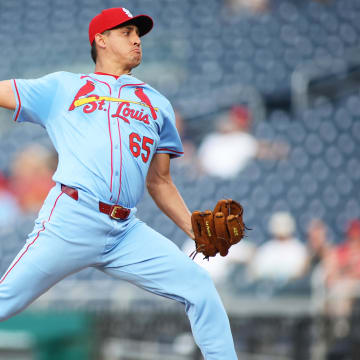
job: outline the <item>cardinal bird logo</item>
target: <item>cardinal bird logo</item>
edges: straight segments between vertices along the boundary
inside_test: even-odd
[[[75,102],[80,98],[92,92],[95,88],[95,86],[93,82],[89,80],[87,80],[86,84],[81,87],[77,93],[74,99],[69,108],[69,111],[71,111],[75,109]]]
[[[155,110],[151,103],[150,99],[148,97],[144,92],[142,88],[136,88],[135,93],[136,96],[144,103],[150,108],[151,114],[154,120],[158,119],[157,118],[157,115]]]

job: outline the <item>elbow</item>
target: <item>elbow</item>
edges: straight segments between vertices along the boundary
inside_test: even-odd
[[[156,182],[149,179],[146,180],[146,184],[147,192],[148,190],[149,194],[154,194],[152,193],[156,192],[156,189],[158,185]]]
[[[149,193],[149,194],[153,194],[158,192],[162,190],[160,189],[166,188],[170,185],[172,184],[171,178],[169,177],[148,177],[146,180],[146,186]]]
[[[146,183],[146,187],[149,193],[150,193],[153,187],[153,184],[149,181],[147,179]]]

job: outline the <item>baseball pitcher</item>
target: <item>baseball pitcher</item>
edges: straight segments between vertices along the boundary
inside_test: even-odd
[[[239,241],[243,234],[242,211],[241,205],[231,200],[223,200],[213,210],[191,214],[172,181],[169,168],[170,159],[183,155],[182,145],[175,126],[175,118],[171,104],[163,95],[131,74],[132,69],[139,65],[142,58],[141,37],[153,28],[153,20],[147,15],[133,16],[126,8],[110,8],[103,11],[93,18],[89,25],[89,40],[96,71],[87,75],[64,72],[52,73],[38,79],[14,79],[0,82],[0,106],[14,110],[14,122],[34,122],[45,128],[58,153],[59,163],[53,178],[56,184],[49,193],[36,219],[34,228],[24,246],[0,279],[0,321],[4,321],[22,310],[52,286],[68,275],[90,266],[98,269],[113,277],[130,282],[148,291],[183,303],[190,321],[194,337],[206,360],[237,360],[227,315],[216,290],[208,274],[180,251],[176,245],[141,221],[136,216],[136,206],[146,187],[159,208],[177,224],[186,234],[195,240],[196,250],[208,257],[219,253],[225,257],[228,247]]]

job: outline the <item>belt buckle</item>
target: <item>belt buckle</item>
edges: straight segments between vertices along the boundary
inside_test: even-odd
[[[118,220],[122,220],[127,218],[128,216],[126,209],[125,209],[121,206],[117,205],[113,205],[111,210],[110,217],[113,219]]]

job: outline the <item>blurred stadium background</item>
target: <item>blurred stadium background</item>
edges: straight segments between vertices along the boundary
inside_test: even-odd
[[[32,78],[60,70],[83,73],[94,71],[87,36],[88,21],[103,8],[122,6],[129,8],[134,14],[145,13],[153,17],[156,26],[151,34],[143,38],[143,64],[133,73],[166,95],[184,119],[186,138],[198,147],[204,137],[215,128],[218,117],[234,105],[248,106],[254,117],[252,132],[255,137],[289,144],[289,154],[285,159],[265,161],[254,159],[234,178],[224,179],[196,173],[193,164],[173,163],[174,179],[190,209],[213,207],[215,199],[226,197],[237,199],[244,205],[246,223],[252,229],[247,240],[258,247],[269,239],[268,222],[274,211],[290,212],[296,221],[296,237],[306,244],[308,225],[312,219],[321,218],[328,228],[328,241],[334,246],[343,243],[348,222],[360,218],[360,2],[356,0],[259,0],[255,1],[235,0],[96,0],[0,0],[0,41],[2,49],[0,79]],[[26,312],[0,325],[0,359],[197,360],[202,358],[194,346],[183,308],[173,302],[155,297],[129,285],[117,282],[96,271],[87,269],[64,280],[33,304]],[[337,321],[319,305],[318,293],[309,282],[304,286],[274,286],[269,282],[244,287],[244,275],[236,266],[218,287],[230,317],[239,358],[245,360],[291,360],[360,359],[360,313],[356,300],[347,318]],[[10,197],[7,182],[13,177],[16,155],[34,143],[52,151],[45,130],[30,124],[13,124],[11,112],[2,110],[0,114],[0,170],[3,186],[0,201],[0,273],[4,272],[23,244],[36,216],[34,209],[18,210]],[[138,208],[139,217],[182,247],[186,236],[158,210],[146,194]]]

